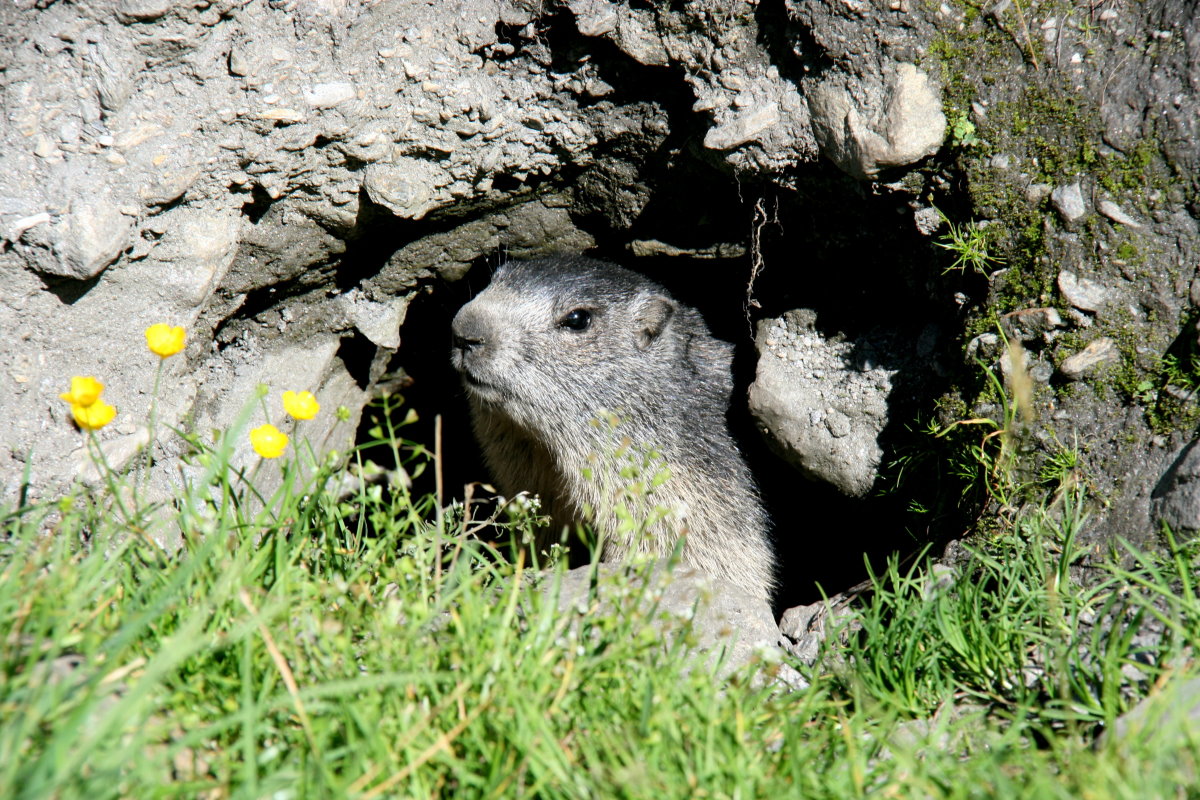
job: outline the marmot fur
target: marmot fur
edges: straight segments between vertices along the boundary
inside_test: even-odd
[[[616,560],[631,550],[665,556],[673,550],[680,534],[686,534],[682,562],[769,601],[774,584],[773,559],[765,516],[752,477],[728,431],[726,416],[732,392],[732,346],[712,337],[699,313],[675,301],[659,285],[638,274],[606,262],[579,256],[559,256],[536,261],[507,263],[496,271],[489,286],[460,310],[453,322],[453,363],[462,378],[470,400],[474,430],[494,479],[506,494],[525,490],[538,494],[557,527],[589,523],[601,537],[603,559]]]

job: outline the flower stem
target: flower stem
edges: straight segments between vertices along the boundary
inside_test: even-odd
[[[115,474],[109,465],[94,430],[88,430],[88,447],[98,472],[102,473],[105,484],[126,525],[134,526],[136,522],[125,505],[121,497],[120,491],[115,479]]]
[[[148,429],[148,437],[142,462],[144,466],[144,473],[138,476],[137,484],[141,485],[144,479],[148,481],[153,462],[153,452],[156,440],[157,406],[157,401],[160,385],[166,359],[160,358],[156,373],[149,416]]]

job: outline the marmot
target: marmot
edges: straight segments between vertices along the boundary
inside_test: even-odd
[[[498,268],[489,286],[459,311],[453,321],[453,360],[469,395],[474,430],[494,479],[506,494],[526,490],[538,494],[557,527],[589,523],[601,538],[602,558],[615,561],[632,549],[661,556],[669,554],[685,532],[682,562],[770,602],[774,581],[773,559],[766,519],[753,479],[729,432],[726,416],[732,393],[732,345],[713,338],[699,313],[673,300],[660,285],[623,267],[581,256],[558,256],[535,261],[512,261]]]

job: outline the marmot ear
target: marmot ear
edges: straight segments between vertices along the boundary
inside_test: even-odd
[[[655,295],[648,298],[642,303],[635,314],[636,334],[636,342],[639,349],[644,350],[648,349],[668,327],[676,309],[675,304],[667,298]]]

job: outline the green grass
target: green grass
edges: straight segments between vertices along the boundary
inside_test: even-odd
[[[366,488],[347,500],[326,491],[328,469],[306,479],[295,462],[272,497],[257,498],[253,481],[229,468],[227,439],[193,456],[200,469],[172,501],[154,510],[103,491],[5,512],[0,531],[0,796],[8,798],[305,797],[1131,797],[1195,796],[1199,740],[1184,727],[1151,728],[1122,742],[1096,736],[1142,697],[1155,695],[1169,705],[1178,680],[1198,673],[1193,654],[1200,641],[1200,603],[1195,590],[1196,548],[1168,543],[1166,557],[1132,553],[1108,566],[1084,567],[1078,538],[1084,514],[1078,486],[1020,514],[1008,532],[979,547],[968,562],[932,579],[926,561],[883,569],[800,693],[759,687],[745,673],[720,681],[688,659],[685,637],[663,639],[642,614],[560,609],[552,594],[561,563],[544,573],[464,532],[457,509],[440,514],[433,498]],[[390,428],[379,432],[412,474],[421,468],[423,449],[403,443]],[[147,535],[156,525],[177,526],[185,546],[165,553]],[[1150,619],[1162,632],[1151,641],[1133,635]],[[527,535],[535,521],[519,515],[504,523]]]
[[[968,269],[987,278],[991,272],[1003,265],[1005,259],[997,255],[989,249],[992,245],[991,234],[987,228],[975,222],[959,224],[952,221],[935,206],[934,208],[948,229],[934,241],[935,246],[948,250],[955,256],[953,262],[943,270],[943,275],[957,269],[961,273]]]

